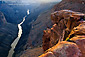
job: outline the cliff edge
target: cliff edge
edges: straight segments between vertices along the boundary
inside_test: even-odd
[[[62,1],[54,6],[53,11],[65,10],[66,9],[75,11],[80,12],[81,12],[85,13],[85,0],[62,0]]]
[[[51,14],[51,19],[54,24],[52,28],[50,29],[51,28],[47,28],[47,30],[44,30],[43,41],[43,49],[45,53],[46,54],[44,54],[38,57],[50,57],[48,56],[55,57],[80,57],[78,56],[83,57],[85,57],[85,50],[84,52],[85,48],[85,20],[84,22],[85,18],[85,14],[79,12],[75,12],[70,10],[59,10],[61,11],[57,11]]]

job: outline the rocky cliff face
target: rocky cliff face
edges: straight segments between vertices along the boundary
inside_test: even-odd
[[[0,13],[0,56],[3,57],[7,57],[9,51],[11,47],[11,44],[13,41],[17,36],[17,29],[18,31],[17,26],[7,22],[3,13],[1,11]]]
[[[0,12],[0,25],[3,24],[7,23],[7,22],[2,12]]]
[[[81,12],[85,13],[85,0],[62,0],[61,2],[54,6],[53,11],[55,11],[67,9],[75,11]]]
[[[28,44],[27,43],[28,47],[32,46],[35,47],[35,46],[41,46],[42,43],[43,29],[46,29],[47,27],[51,27],[52,26],[51,19],[50,19],[50,16],[52,12],[52,10],[51,11],[52,7],[56,4],[56,2],[55,3],[53,2],[53,3],[49,3],[45,5],[43,5],[39,7],[43,7],[48,9],[47,9],[43,11],[38,16],[35,21],[32,22],[32,27],[31,27],[30,33],[29,33],[29,37],[28,37]],[[58,3],[58,2],[57,2]],[[50,6],[49,5],[50,5]],[[43,9],[42,10],[43,10]]]
[[[76,12],[69,10],[60,10],[62,11],[57,11],[51,14],[51,18],[54,24],[52,28],[51,29],[47,28],[47,30],[44,30],[43,41],[43,48],[45,52],[46,53],[40,56],[41,57],[50,57],[48,56],[55,57],[80,57],[78,56],[83,57],[85,57],[85,50],[84,52],[85,48],[84,49],[85,43],[84,45],[85,41],[85,20],[84,22],[85,18],[85,14],[77,12]]]

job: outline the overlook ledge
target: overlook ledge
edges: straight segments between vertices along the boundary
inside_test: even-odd
[[[43,54],[40,56],[38,57],[50,57],[48,56],[53,57],[85,57],[85,20],[84,22],[85,18],[85,14],[79,12],[75,12],[70,10],[59,10],[61,11],[57,11],[51,14],[51,19],[53,23],[53,24],[52,28],[47,28],[47,30],[42,31],[44,32],[43,39],[43,46],[44,54]]]

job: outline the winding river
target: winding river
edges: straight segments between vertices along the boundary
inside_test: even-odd
[[[24,17],[23,18],[22,22],[18,24],[18,30],[19,28],[18,35],[18,36],[11,45],[12,48],[10,50],[7,57],[12,57],[12,56],[14,52],[14,50],[18,42],[21,37],[22,33],[22,26],[21,26],[25,20],[25,19],[27,16],[28,14],[29,16],[29,10],[27,10],[27,15]]]

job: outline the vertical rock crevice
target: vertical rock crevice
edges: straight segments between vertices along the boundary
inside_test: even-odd
[[[51,19],[54,24],[51,29],[44,30],[43,41],[43,49],[45,53],[46,54],[44,54],[39,57],[44,57],[42,56],[47,57],[52,56],[53,57],[57,57],[55,56],[60,57],[58,56],[63,57],[74,57],[78,56],[83,57],[85,56],[84,53],[85,52],[81,49],[85,49],[84,47],[85,43],[84,45],[85,40],[84,42],[85,38],[85,24],[84,17],[85,19],[85,14],[79,12],[75,12],[70,10],[59,10],[61,11],[57,11],[51,14]],[[83,45],[80,45],[81,44]]]

